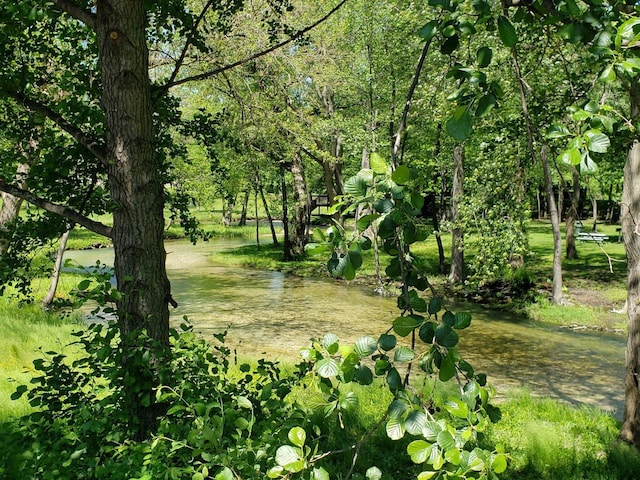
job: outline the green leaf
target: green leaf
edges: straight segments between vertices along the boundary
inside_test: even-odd
[[[397,340],[395,336],[390,334],[382,334],[378,340],[378,344],[379,348],[385,351],[392,350],[397,345]]]
[[[502,454],[497,454],[493,459],[491,465],[492,470],[497,474],[501,474],[502,473],[506,470],[507,466],[507,460],[506,455]]]
[[[422,471],[424,472],[420,472],[417,477],[417,480],[429,480],[433,478],[438,472],[432,471]]]
[[[443,55],[451,55],[458,47],[460,43],[459,36],[455,34],[444,41],[441,46],[440,50]]]
[[[371,168],[375,174],[384,174],[388,172],[389,167],[386,161],[380,154],[376,152],[371,152],[369,160]]]
[[[586,152],[582,157],[580,164],[580,173],[586,174],[595,173],[597,170],[597,165]]]
[[[438,378],[443,382],[446,382],[455,376],[455,365],[448,355],[442,358],[442,360],[438,374]]]
[[[461,452],[459,449],[455,448],[453,449],[447,450],[445,453],[445,460],[454,465],[459,465],[461,461]]]
[[[558,157],[558,161],[562,162],[566,164],[575,165],[579,165],[581,161],[582,156],[580,150],[575,148],[571,148],[563,151]]]
[[[389,418],[401,418],[407,410],[407,404],[400,400],[393,400],[389,405],[387,411]]]
[[[375,339],[369,336],[360,336],[356,341],[354,350],[357,355],[361,358],[367,357],[377,351],[378,343]]]
[[[239,408],[250,409],[254,408],[253,407],[252,403],[247,397],[243,396],[238,396],[236,400]]]
[[[437,438],[437,442],[440,447],[445,451],[450,449],[455,448],[455,439],[451,433],[447,430],[443,430],[438,434]]]
[[[398,440],[403,438],[405,430],[404,429],[403,423],[401,419],[395,418],[391,418],[386,425],[386,432],[388,437],[392,440]]]
[[[394,353],[394,361],[399,362],[409,362],[413,359],[415,355],[413,351],[409,348],[405,346],[399,346]]]
[[[424,428],[426,426],[427,420],[425,413],[419,410],[412,410],[407,417],[405,421],[405,427],[407,432],[414,435],[421,435]]]
[[[91,284],[91,280],[89,279],[85,279],[80,282],[79,283],[77,287],[78,290],[83,291],[87,290]]]
[[[369,215],[365,215],[358,219],[357,224],[356,224],[359,231],[363,231],[367,229],[371,224],[374,221],[379,218],[380,218],[380,214],[367,214]]]
[[[423,440],[415,440],[410,443],[407,447],[407,452],[414,463],[419,464],[426,462],[430,455],[432,449],[432,445],[427,442]]]
[[[312,472],[312,480],[330,480],[330,478],[329,474],[324,468],[320,467],[321,468],[315,468],[315,466]]]
[[[360,365],[356,367],[355,372],[354,379],[358,384],[363,385],[371,385],[373,382],[373,373],[369,367],[364,365]]]
[[[511,48],[516,46],[518,39],[516,32],[514,27],[509,20],[509,19],[501,15],[498,19],[498,28],[499,36],[502,42],[506,47]]]
[[[467,404],[461,400],[456,398],[451,398],[445,402],[445,409],[450,413],[455,416],[459,418],[467,418],[469,410]]]
[[[393,324],[393,329],[395,333],[402,337],[406,336],[419,326],[420,326],[423,320],[421,317],[411,315],[398,317],[394,320]]]
[[[484,116],[490,112],[493,108],[496,105],[497,101],[494,95],[490,94],[485,94],[487,95],[482,96],[478,102],[475,113],[475,116],[479,118]]]
[[[306,434],[305,430],[297,426],[290,429],[288,433],[288,438],[290,442],[294,445],[298,447],[303,447],[305,443],[306,439]]]
[[[460,330],[460,329],[464,329],[470,326],[472,318],[470,314],[465,312],[459,312],[455,314],[455,318],[453,328]]]
[[[584,135],[586,142],[587,147],[590,151],[598,153],[606,153],[610,146],[610,141],[608,136],[598,130],[592,129],[594,130],[588,130]]]
[[[324,378],[328,378],[337,376],[340,370],[338,363],[334,359],[330,358],[323,358],[316,364],[316,368],[317,372],[320,376]]]
[[[380,480],[382,477],[382,471],[378,468],[374,466],[368,468],[365,474],[365,478],[368,480]]]
[[[435,442],[439,433],[443,430],[443,426],[439,423],[435,421],[427,421],[427,422],[422,432],[423,435],[428,441]]]
[[[392,179],[396,184],[401,185],[405,185],[409,180],[411,176],[410,169],[405,165],[400,165],[392,172]]]
[[[561,138],[572,135],[568,128],[564,125],[560,124],[552,124],[547,130],[546,137],[550,139]]]
[[[349,261],[352,266],[356,270],[362,266],[363,260],[361,252],[358,249],[358,247],[356,247],[349,250],[348,255]]]
[[[490,65],[492,60],[492,56],[493,52],[492,52],[491,48],[487,47],[488,46],[483,46],[477,50],[476,56],[478,65],[480,68],[484,68]]]
[[[235,477],[232,471],[228,467],[224,467],[214,478],[214,480],[233,480],[236,478]]]
[[[424,343],[431,344],[433,340],[435,332],[435,323],[431,322],[427,322],[419,329],[419,337]]]
[[[391,368],[387,374],[386,381],[391,391],[395,392],[402,389],[402,381],[399,373],[396,368]]]
[[[285,468],[301,459],[300,450],[289,445],[283,445],[278,448],[276,452],[275,459],[277,464]]]
[[[456,141],[464,141],[471,133],[473,129],[473,121],[472,117],[464,106],[461,106],[456,109],[453,116],[448,119],[446,123],[446,130]]]
[[[345,257],[348,260],[344,263],[344,267],[342,271],[342,274],[346,280],[350,281],[354,279],[356,275],[356,270],[355,268],[349,260],[349,256]]]
[[[364,197],[366,194],[369,186],[365,179],[359,175],[351,177],[345,182],[344,186],[344,190],[345,194],[351,195],[355,197]]]
[[[429,302],[428,309],[428,313],[431,314],[435,314],[439,312],[442,308],[442,300],[439,298],[435,298],[434,296]]]
[[[352,411],[356,410],[359,406],[359,400],[357,395],[353,392],[349,392],[340,398],[340,409],[344,411]]]
[[[437,343],[442,346],[447,348],[455,346],[458,342],[459,338],[457,333],[450,326],[445,324],[441,324],[436,328],[435,333],[435,338]]]
[[[428,41],[429,40],[434,37],[437,31],[437,20],[432,20],[423,26],[418,32],[419,36]]]
[[[338,351],[339,347],[339,340],[338,336],[332,333],[328,333],[323,336],[322,342],[324,347],[330,355],[334,355]]]

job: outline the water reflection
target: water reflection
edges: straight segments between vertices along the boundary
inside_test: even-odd
[[[345,341],[353,341],[362,334],[377,336],[386,330],[397,314],[395,299],[375,296],[366,288],[346,285],[329,280],[292,277],[282,273],[233,268],[213,264],[208,257],[211,251],[239,245],[238,241],[219,241],[194,245],[181,241],[173,241],[166,244],[168,269],[174,297],[180,306],[172,312],[172,324],[179,324],[186,315],[196,330],[207,336],[229,328],[228,343],[242,355],[268,354],[271,358],[296,361],[299,347],[307,345],[309,339],[332,331]],[[448,307],[455,311],[469,311],[473,316],[472,326],[461,334],[460,352],[479,370],[486,372],[499,393],[514,387],[526,387],[536,394],[553,397],[573,403],[586,403],[614,412],[619,418],[622,413],[625,339],[619,336],[569,331],[528,322],[516,317],[486,310],[474,305],[449,302]],[[92,265],[98,259],[106,263],[112,262],[112,251],[108,250],[69,252],[69,257],[83,265]]]

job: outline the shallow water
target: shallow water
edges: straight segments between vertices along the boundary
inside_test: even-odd
[[[209,258],[211,251],[240,245],[240,241],[221,241],[193,244],[183,241],[166,242],[167,265],[174,298],[180,306],[172,312],[172,324],[178,325],[186,315],[195,329],[206,337],[229,328],[227,345],[237,350],[239,356],[267,354],[273,359],[296,361],[299,349],[309,344],[309,338],[318,338],[328,332],[336,333],[343,341],[353,341],[361,335],[380,336],[398,314],[395,298],[382,298],[372,294],[368,288],[346,285],[327,279],[300,278],[277,272],[260,271],[213,264]],[[576,332],[526,321],[515,316],[493,311],[471,304],[448,302],[447,307],[454,311],[468,311],[473,315],[472,326],[461,332],[460,352],[477,370],[485,372],[500,394],[510,388],[525,388],[536,394],[560,399],[575,404],[585,403],[610,411],[620,419],[623,407],[625,339],[621,336],[599,333]],[[97,260],[112,265],[112,249],[67,252],[67,257],[83,265],[93,265]]]

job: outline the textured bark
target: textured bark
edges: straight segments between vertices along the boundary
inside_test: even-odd
[[[545,145],[540,150],[540,155],[544,173],[544,178],[550,217],[552,226],[554,247],[553,266],[553,275],[552,302],[555,304],[561,304],[563,299],[562,292],[562,266],[561,262],[562,248],[562,242],[561,238],[559,217],[553,190],[550,165],[547,153],[547,149]]]
[[[449,277],[449,282],[453,284],[461,283],[464,279],[464,252],[463,248],[464,234],[463,230],[457,223],[459,220],[459,205],[463,198],[464,190],[463,191],[464,175],[464,147],[461,145],[456,145],[453,156],[454,162],[454,173],[452,191],[452,221],[455,226],[452,233],[452,242],[451,265]]]
[[[565,239],[566,253],[566,259],[578,259],[575,240],[575,222],[579,220],[578,213],[580,198],[580,178],[579,173],[576,167],[572,166],[572,181],[571,204],[566,219],[566,235]]]
[[[163,218],[164,196],[156,158],[148,70],[148,53],[145,34],[146,16],[142,1],[120,0],[96,1],[96,33],[99,46],[101,77],[103,86],[102,101],[106,124],[106,149],[110,194],[117,207],[113,213],[112,239],[115,253],[114,264],[118,290],[123,294],[117,303],[119,327],[123,344],[123,374],[135,379],[132,385],[126,384],[126,399],[130,409],[129,416],[137,438],[143,438],[153,430],[159,410],[153,403],[154,364],[169,346],[169,315],[170,287],[165,268],[165,253],[163,241]],[[152,339],[150,364],[142,366],[133,356],[141,342],[131,334],[142,330]],[[149,406],[143,405],[139,398],[149,398]]]
[[[293,178],[293,202],[294,206],[291,241],[291,253],[296,256],[304,254],[304,248],[308,241],[311,217],[310,213],[310,196],[307,187],[303,163],[299,151],[295,151],[290,167]]]
[[[621,221],[627,259],[627,302],[628,336],[626,354],[625,398],[625,406],[623,420],[619,438],[640,448],[640,222],[640,139],[635,139],[629,149],[624,169],[624,178],[622,198]],[[636,82],[630,90],[632,118],[637,118],[640,111],[640,86]]]
[[[4,192],[0,192],[2,203],[0,209],[0,231],[4,232],[8,231],[8,225],[16,219],[19,213],[23,200],[22,198]],[[15,185],[19,188],[23,189],[26,185],[26,180],[29,169],[28,163],[20,163],[15,176]],[[0,236],[0,256],[6,253],[9,246],[9,240]]]
[[[52,303],[55,297],[59,280],[60,274],[62,270],[62,264],[67,243],[70,234],[74,226],[69,226],[60,239],[60,243],[57,251],[49,289],[42,302],[43,307],[48,308]]]
[[[244,226],[246,225],[247,217],[248,203],[250,196],[250,192],[248,188],[244,193],[240,218],[238,224],[238,226]]]
[[[288,203],[287,186],[284,168],[281,163],[280,168],[281,185],[282,199],[282,210],[283,214],[282,218],[283,226],[283,261],[292,261],[291,242],[289,232],[288,207]]]
[[[263,186],[259,174],[257,176],[257,187],[268,221],[272,238],[272,243],[277,246],[279,242],[276,233],[272,216],[270,212],[269,206],[265,196]],[[257,219],[257,213],[256,216]]]

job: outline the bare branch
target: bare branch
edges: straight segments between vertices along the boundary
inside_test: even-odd
[[[164,94],[168,89],[188,82],[202,80],[206,79],[228,70],[266,55],[287,45],[302,37],[308,32],[328,19],[345,4],[348,0],[343,0],[317,21],[301,30],[298,31],[289,38],[260,52],[251,55],[231,64],[226,65],[204,73],[169,82],[160,89],[160,93]]]
[[[93,13],[74,2],[69,0],[53,0],[56,5],[64,12],[76,19],[82,22],[89,27],[95,30],[96,22],[96,17]]]
[[[95,139],[90,137],[80,129],[69,122],[63,117],[49,107],[27,97],[23,94],[17,92],[3,91],[9,96],[13,98],[29,110],[40,113],[44,115],[55,123],[63,130],[73,137],[79,144],[83,146],[99,160],[103,165],[107,165],[106,153],[102,144]]]
[[[0,178],[0,191],[4,192],[24,200],[51,213],[58,215],[73,223],[81,225],[93,232],[111,239],[112,235],[112,228],[99,222],[94,221],[87,217],[65,206],[52,203],[39,197],[32,193],[9,184]]]

